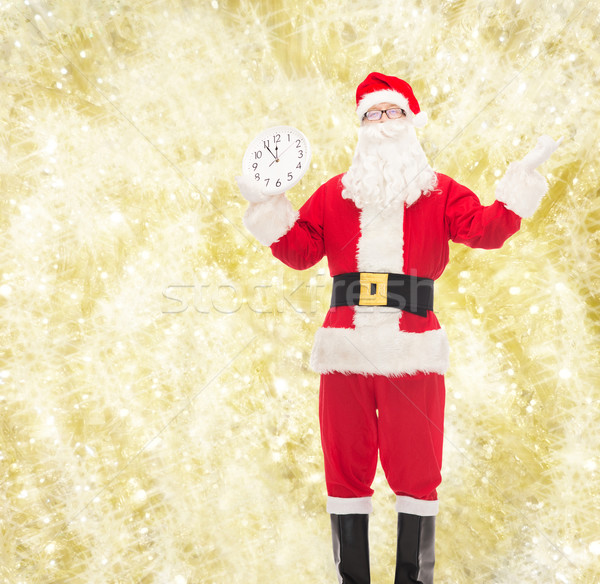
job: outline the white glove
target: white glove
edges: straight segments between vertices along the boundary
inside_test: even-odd
[[[533,172],[536,168],[547,160],[558,147],[562,141],[562,137],[557,141],[546,135],[542,135],[538,140],[535,148],[524,157],[520,162],[525,172]]]
[[[509,165],[506,173],[499,182],[496,189],[496,196],[497,200],[504,203],[506,207],[523,218],[531,217],[535,212],[542,198],[548,189],[546,180],[535,168],[545,162],[558,147],[563,139],[556,141],[546,135],[542,135],[538,140],[534,149],[521,160],[513,162]]]
[[[263,193],[258,184],[252,178],[245,175],[235,177],[242,196],[250,203],[257,203],[262,202],[268,199],[269,195]]]

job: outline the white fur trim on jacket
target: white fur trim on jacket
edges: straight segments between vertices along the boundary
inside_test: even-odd
[[[381,90],[367,94],[360,100],[356,111],[358,116],[361,120],[368,109],[380,103],[392,103],[398,106],[404,110],[409,120],[417,127],[424,127],[427,122],[427,113],[421,112],[415,115],[411,110],[407,98],[402,94],[396,91],[390,89],[388,90]]]
[[[328,496],[326,509],[328,513],[340,515],[355,514],[370,514],[373,510],[371,497],[353,498],[341,498]]]
[[[405,332],[384,327],[364,326],[356,329],[323,327],[316,332],[310,363],[314,371],[323,374],[335,372],[374,375],[396,376],[411,375],[419,372],[444,374],[448,370],[449,360],[449,346],[447,336],[443,328],[419,333]]]
[[[291,229],[300,214],[293,209],[292,205],[284,194],[271,196],[263,202],[251,203],[245,213],[243,218],[243,222],[247,229],[263,244],[268,246],[277,241]]]
[[[535,170],[531,170],[520,161],[510,163],[506,173],[498,183],[496,189],[496,196],[497,200],[505,204],[507,208],[523,218],[529,218],[535,213],[543,196],[548,191],[548,186],[545,178]]]
[[[402,513],[421,516],[437,516],[439,509],[439,502],[436,500],[432,501],[428,500],[421,500],[406,496],[397,496],[395,509],[398,513]]]

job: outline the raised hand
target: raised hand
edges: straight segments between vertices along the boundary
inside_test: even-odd
[[[524,157],[521,161],[524,170],[531,172],[536,168],[547,160],[558,147],[562,141],[562,137],[557,141],[555,141],[550,137],[546,135],[542,135],[538,140],[535,148]]]

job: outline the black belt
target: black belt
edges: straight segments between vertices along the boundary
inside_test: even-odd
[[[433,310],[433,280],[427,278],[398,274],[357,272],[334,275],[331,304],[332,307],[343,306],[384,306],[397,308],[421,316],[426,316],[428,311]]]

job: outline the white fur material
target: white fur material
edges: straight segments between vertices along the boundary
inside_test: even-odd
[[[377,206],[367,206],[360,210],[360,230],[361,234],[357,248],[357,266],[359,271],[368,272],[379,272],[402,273],[404,268],[403,248],[404,244],[403,232],[404,212],[404,204],[381,209]]]
[[[284,194],[272,196],[264,202],[251,203],[245,213],[243,219],[244,224],[249,231],[264,245],[269,246],[277,241],[291,229],[300,214],[293,209],[292,205]]]
[[[434,190],[437,183],[437,176],[431,167],[417,137],[415,128],[404,120],[395,120],[380,124],[363,124],[358,131],[358,140],[352,163],[348,171],[342,177],[343,190],[342,197],[353,201],[359,209],[378,208],[386,217],[388,210],[392,207],[414,204],[420,197]]]
[[[497,200],[504,203],[506,207],[514,212],[523,218],[529,218],[534,214],[538,207],[541,200],[548,189],[547,183],[544,177],[536,171],[528,168],[521,160],[510,164],[505,174],[496,186],[496,196]]]
[[[413,117],[413,125],[416,127],[420,128],[424,127],[427,123],[428,119],[428,116],[426,112],[421,111]]]
[[[360,223],[361,235],[357,248],[357,267],[360,272],[376,272],[403,273],[404,264],[403,255],[403,234],[404,204],[389,207],[382,210],[378,206],[370,205],[360,210]],[[376,327],[379,332],[387,331],[391,333],[399,329],[399,321],[403,312],[395,308],[381,307],[354,306],[354,324],[358,329],[369,331],[369,327]]]
[[[439,509],[439,501],[420,500],[405,496],[397,496],[395,508],[395,512],[421,516],[437,516]]]
[[[328,496],[326,509],[328,513],[340,515],[355,514],[370,514],[373,510],[371,497],[353,498],[341,498]]]
[[[246,175],[235,176],[241,194],[248,202],[253,203],[263,202],[269,198],[269,195],[266,195],[252,178]]]
[[[416,374],[418,372],[443,374],[447,371],[449,362],[449,348],[447,336],[443,328],[419,333],[401,332],[396,324],[395,331],[387,326],[363,326],[354,329],[338,328],[321,328],[317,331],[311,357],[311,368],[317,372],[323,374],[335,372],[371,375],[385,375],[390,377]],[[397,310],[394,318],[398,321]]]
[[[392,103],[403,109],[406,113],[408,119],[417,127],[423,127],[427,121],[427,115],[424,111],[415,115],[410,108],[408,100],[403,94],[394,90],[390,89],[388,90],[381,90],[366,94],[360,101],[356,111],[358,116],[361,120],[368,109],[380,103]]]

